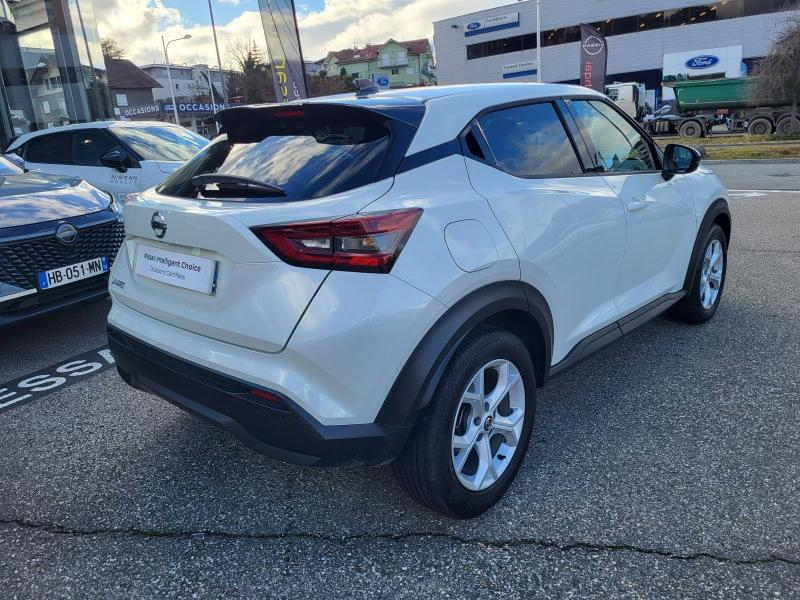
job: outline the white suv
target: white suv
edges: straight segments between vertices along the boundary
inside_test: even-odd
[[[715,315],[723,288],[731,221],[724,188],[692,148],[672,145],[663,154],[643,131],[603,96],[575,86],[506,83],[364,93],[279,105],[232,108],[218,114],[224,134],[153,191],[146,192],[126,208],[126,238],[110,278],[109,342],[124,380],[222,426],[256,450],[286,461],[310,465],[394,463],[400,481],[414,498],[433,509],[458,518],[475,516],[497,502],[519,469],[532,432],[537,387],[667,309],[684,321],[700,324]]]
[[[185,128],[161,122],[104,121],[73,124],[23,134],[14,140],[5,151],[12,156],[16,155],[22,159],[21,165],[31,170],[80,177],[102,190],[113,194],[118,201],[123,201],[128,194],[140,192],[158,184],[209,143],[207,139]],[[19,158],[14,163],[20,164]]]

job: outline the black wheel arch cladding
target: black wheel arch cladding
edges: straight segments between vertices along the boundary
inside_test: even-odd
[[[418,412],[430,402],[451,359],[465,338],[479,325],[494,322],[502,316],[518,315],[522,319],[514,319],[514,324],[524,329],[532,329],[529,338],[522,340],[532,351],[531,359],[537,367],[537,381],[540,385],[546,379],[551,359],[553,332],[553,322],[550,309],[541,293],[530,285],[520,281],[504,281],[487,285],[470,293],[449,309],[436,323],[417,346],[405,364],[390,391],[377,417],[375,422],[397,426],[408,426],[414,424]],[[527,323],[517,323],[524,318]]]

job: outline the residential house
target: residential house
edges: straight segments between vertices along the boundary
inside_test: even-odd
[[[127,59],[113,59],[106,57],[105,62],[107,67],[109,87],[115,114],[125,118],[154,118],[159,114],[153,107],[155,101],[154,90],[163,87],[144,71]]]
[[[383,87],[384,82],[389,87],[409,87],[436,84],[436,78],[434,74],[433,56],[430,43],[427,39],[420,39],[400,42],[390,39],[382,44],[369,44],[362,48],[351,48],[329,52],[322,64],[323,70],[330,75],[340,75],[343,69],[346,75],[353,78],[371,78]]]

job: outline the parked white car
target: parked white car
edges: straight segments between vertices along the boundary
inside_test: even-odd
[[[142,191],[158,184],[208,144],[208,140],[188,129],[171,124],[157,122],[105,121],[74,124],[22,134],[6,148],[6,154],[15,154],[23,159],[25,168],[32,170],[80,177],[98,188],[111,193],[121,202],[127,194]]]
[[[682,321],[701,324],[715,315],[723,290],[731,222],[725,189],[693,148],[671,144],[663,154],[639,126],[603,95],[574,86],[504,83],[367,92],[279,105],[232,108],[217,114],[226,133],[168,179],[127,205],[126,238],[110,277],[109,344],[124,380],[222,426],[258,451],[299,464],[379,464],[392,461],[401,482],[413,497],[432,509],[456,517],[472,517],[491,507],[508,488],[524,457],[533,428],[537,387],[669,308]]]

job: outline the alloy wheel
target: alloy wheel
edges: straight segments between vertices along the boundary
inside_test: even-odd
[[[451,451],[453,468],[460,483],[469,490],[476,491],[485,490],[497,481],[509,465],[519,445],[525,418],[525,388],[519,371],[513,363],[504,359],[497,359],[486,364],[474,374],[462,395],[458,405],[452,431]]]
[[[713,306],[717,299],[721,286],[724,267],[724,258],[722,246],[719,240],[715,239],[708,245],[705,252],[701,271],[700,292],[700,300],[704,309],[708,310]]]

